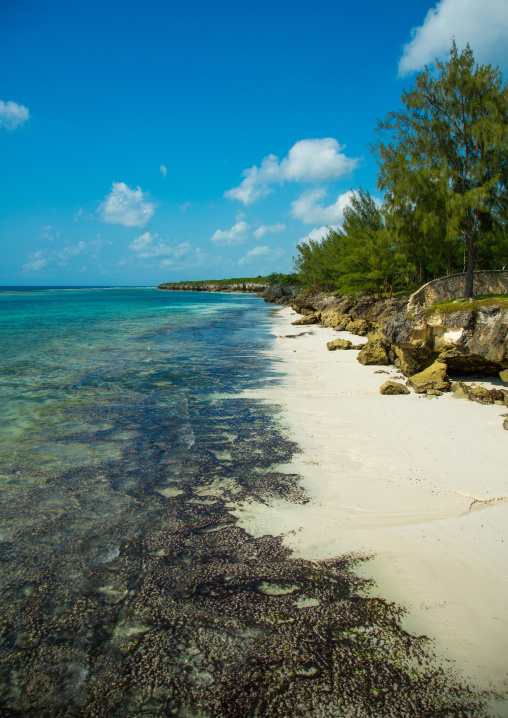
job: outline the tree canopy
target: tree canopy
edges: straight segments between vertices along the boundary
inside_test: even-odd
[[[473,272],[477,265],[486,268],[499,268],[508,263],[507,221],[508,217],[508,89],[497,67],[476,65],[470,46],[460,53],[453,42],[447,63],[436,62],[436,72],[427,68],[417,76],[414,87],[402,95],[402,108],[378,123],[378,142],[373,148],[379,164],[378,186],[384,193],[384,204],[378,205],[368,193],[360,189],[345,212],[342,228],[330,231],[322,242],[311,241],[299,243],[295,266],[304,281],[318,283],[339,289],[345,287],[384,290],[402,282],[419,281],[467,269],[466,296],[473,294]]]

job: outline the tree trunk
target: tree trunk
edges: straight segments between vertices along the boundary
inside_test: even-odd
[[[476,258],[476,249],[475,242],[473,237],[467,237],[466,240],[468,258],[464,298],[473,298],[474,294],[474,273]]]

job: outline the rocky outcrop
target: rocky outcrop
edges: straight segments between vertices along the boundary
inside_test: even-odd
[[[392,344],[392,354],[395,361],[399,358],[399,367],[409,375],[419,362],[421,366],[438,357],[446,364],[449,372],[458,374],[479,373],[493,375],[508,366],[508,310],[500,306],[482,306],[469,310],[462,310],[448,313],[436,312],[426,316],[423,310],[418,311],[411,315],[406,312],[401,312],[382,328],[386,340]],[[411,361],[403,362],[406,355]]]
[[[358,319],[350,321],[346,326],[345,329],[351,333],[358,336],[367,336],[373,329],[373,324],[369,321],[365,319]]]
[[[264,292],[268,286],[264,283],[244,282],[224,284],[220,284],[216,282],[188,283],[183,282],[181,283],[165,283],[158,286],[158,290],[177,291],[195,291],[218,292],[238,292],[257,293]]]
[[[499,375],[502,381],[506,384],[508,384],[508,369],[505,369],[499,373]]]
[[[381,394],[386,395],[402,395],[410,393],[406,386],[400,383],[388,380],[381,386],[379,390]]]
[[[426,369],[412,376],[408,380],[408,384],[414,389],[416,393],[426,393],[430,390],[436,390],[441,392],[450,390],[450,382],[447,375],[446,365],[440,361],[436,361]]]
[[[434,360],[433,351],[423,342],[415,342],[415,344],[407,343],[398,345],[396,344],[391,345],[390,352],[390,356],[394,363],[401,371],[404,375],[409,376],[420,372],[429,366]]]

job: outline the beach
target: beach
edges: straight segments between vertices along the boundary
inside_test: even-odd
[[[289,306],[274,310],[273,341],[265,353],[279,362],[280,378],[271,388],[255,394],[282,407],[281,421],[289,438],[297,442],[302,450],[282,470],[299,475],[310,501],[299,505],[280,500],[267,504],[244,503],[234,510],[242,526],[255,535],[284,534],[284,541],[300,558],[321,559],[352,552],[373,557],[360,568],[364,576],[374,578],[373,593],[408,609],[402,625],[410,632],[432,638],[437,656],[454,664],[464,678],[477,686],[502,692],[508,690],[508,492],[507,435],[502,426],[505,407],[454,399],[450,393],[435,398],[422,395],[382,396],[378,389],[387,378],[405,382],[396,367],[363,366],[356,361],[357,351],[327,351],[326,342],[338,337],[353,339],[349,333],[316,326],[291,326],[298,317]],[[508,715],[505,708],[495,707],[499,715]],[[367,340],[355,336],[355,344]],[[489,382],[478,382],[490,388]]]

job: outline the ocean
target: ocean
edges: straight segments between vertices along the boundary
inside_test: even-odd
[[[252,537],[241,528],[230,510],[239,502],[308,501],[297,477],[279,470],[299,448],[280,428],[280,407],[269,401],[270,387],[282,380],[282,369],[269,356],[271,317],[278,310],[254,295],[159,291],[154,288],[0,288],[0,491],[0,622],[0,712],[2,716],[179,716],[183,718],[250,716],[481,715],[479,697],[458,685],[447,669],[437,667],[424,638],[410,637],[400,627],[401,609],[370,596],[368,583],[354,572],[360,557],[345,556],[318,562],[294,559],[279,536]],[[252,398],[254,389],[264,392],[268,400]]]

